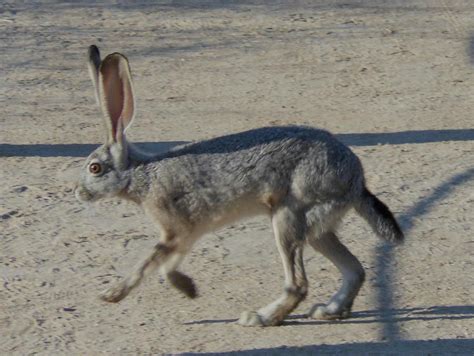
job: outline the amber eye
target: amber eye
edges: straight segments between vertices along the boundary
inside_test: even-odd
[[[93,163],[89,165],[89,169],[90,173],[94,174],[98,174],[101,173],[102,169],[102,166],[98,163]]]

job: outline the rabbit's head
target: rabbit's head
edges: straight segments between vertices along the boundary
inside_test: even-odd
[[[105,119],[106,137],[106,142],[89,155],[83,167],[76,187],[75,194],[80,201],[93,201],[105,197],[119,195],[127,187],[130,178],[128,170],[129,166],[128,145],[125,136],[125,132],[133,120],[135,106],[130,69],[126,57],[118,53],[110,54],[101,62],[99,50],[96,46],[90,46],[89,51],[89,68],[96,92],[97,99],[101,107]]]

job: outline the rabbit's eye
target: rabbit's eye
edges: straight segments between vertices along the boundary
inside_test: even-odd
[[[97,175],[98,174],[102,172],[102,166],[98,163],[93,163],[89,165],[89,169],[90,173]]]

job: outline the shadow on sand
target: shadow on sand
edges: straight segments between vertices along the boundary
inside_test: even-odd
[[[395,254],[394,247],[380,242],[375,249],[374,253],[376,264],[375,266],[377,279],[377,283],[380,287],[376,289],[376,298],[379,311],[382,315],[385,321],[380,332],[382,339],[392,341],[400,339],[400,331],[397,325],[398,319],[393,315],[392,310],[394,304],[393,295],[393,282],[395,273],[392,262]],[[474,179],[474,168],[471,168],[456,174],[435,188],[432,194],[420,200],[399,217],[398,220],[405,234],[408,235],[414,226],[414,220],[429,213],[433,207],[448,196],[465,183]],[[472,318],[473,310],[473,306],[451,307],[467,311]]]
[[[208,355],[255,355],[259,356],[270,355],[318,355],[333,354],[356,355],[389,354],[428,355],[432,354],[461,355],[471,355],[474,348],[474,339],[468,339],[463,336],[455,339],[420,340],[402,340],[394,339],[392,334],[388,338],[382,337],[382,342],[372,342],[350,343],[331,345],[322,344],[318,345],[310,345],[299,347],[291,347],[283,346],[272,348],[251,349],[221,353],[201,353]],[[474,305],[463,305],[459,306],[436,306],[425,308],[408,308],[364,311],[354,312],[352,318],[339,321],[322,321],[307,319],[305,315],[291,315],[281,327],[302,327],[310,325],[339,324],[341,328],[346,324],[360,324],[381,323],[390,327],[383,327],[384,332],[394,332],[398,336],[398,331],[395,322],[443,320],[455,320],[474,319]],[[195,320],[184,324],[188,325],[217,324],[224,324],[235,323],[237,319]],[[198,355],[198,353],[186,353],[183,355]]]
[[[474,348],[474,339],[439,339],[437,340],[407,340],[391,342],[372,342],[352,343],[332,345],[320,345],[297,347],[290,347],[284,346],[273,348],[267,348],[246,350],[218,353],[184,353],[183,355],[253,355],[259,356],[276,355],[324,355],[328,354],[332,355],[336,354],[353,355],[388,355],[438,355],[442,354],[451,355],[471,355]]]
[[[350,146],[372,146],[388,144],[394,145],[405,144],[412,144],[431,143],[447,141],[469,141],[474,140],[474,129],[453,129],[451,130],[431,130],[409,131],[386,133],[355,133],[337,134],[336,137],[344,143]],[[99,145],[93,144],[76,144],[0,144],[0,156],[7,157],[17,156],[18,157],[27,157],[31,156],[42,157],[86,157]],[[135,143],[138,147],[145,151],[153,153],[166,151],[175,146],[186,143],[182,141],[172,141],[168,142],[141,142]]]
[[[100,145],[96,144],[76,144],[0,144],[0,157],[52,157],[86,157]],[[170,141],[168,142],[144,142],[136,144],[139,148],[147,152],[164,152],[176,146],[186,143],[181,141]]]
[[[434,306],[425,308],[421,307],[393,309],[387,309],[386,311],[376,310],[359,311],[353,312],[351,318],[342,320],[328,321],[311,319],[303,314],[289,316],[285,321],[282,326],[293,326],[298,325],[303,326],[307,325],[350,324],[364,324],[394,322],[421,321],[440,320],[457,320],[474,319],[474,305],[462,305],[458,306]],[[237,319],[207,319],[187,322],[183,324],[188,325],[215,324],[227,324],[237,322]]]

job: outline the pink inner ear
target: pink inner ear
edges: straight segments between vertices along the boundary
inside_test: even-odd
[[[119,69],[119,65],[102,66],[102,75],[106,106],[112,126],[112,137],[116,140],[117,134],[118,123],[122,115],[124,103],[124,85],[123,81],[120,77]]]
[[[123,76],[127,79],[123,80],[122,93],[124,96],[122,111],[122,126],[124,130],[129,126],[133,118],[134,112],[134,102],[133,91],[131,83],[129,79],[129,75],[128,68],[122,68]],[[125,66],[128,67],[126,63]]]
[[[102,81],[104,106],[110,121],[110,139],[114,141],[121,141],[123,137],[123,132],[132,121],[134,113],[134,104],[133,91],[131,81],[131,75],[126,58],[116,52],[106,57],[102,63],[100,70]]]

